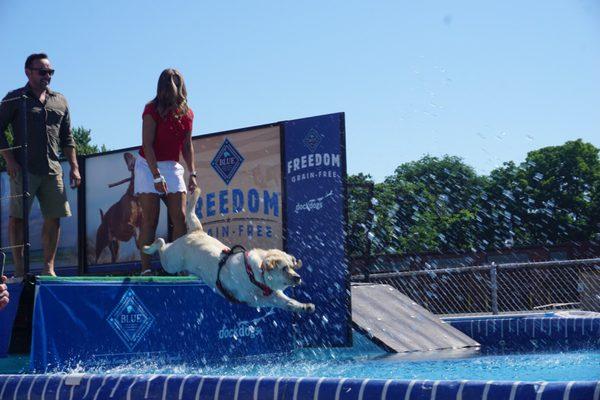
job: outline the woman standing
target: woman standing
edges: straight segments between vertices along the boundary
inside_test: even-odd
[[[191,137],[194,114],[187,104],[187,92],[182,75],[176,69],[166,69],[161,74],[158,81],[156,97],[145,106],[143,118],[142,147],[136,160],[134,190],[138,196],[142,212],[140,239],[140,249],[154,242],[160,209],[160,196],[166,196],[167,210],[173,226],[173,236],[174,240],[186,233],[185,215],[186,187],[184,180],[184,170],[179,161],[182,156],[190,172],[188,190],[193,191],[197,185],[194,164],[194,154]],[[142,275],[150,273],[150,256],[141,251]]]

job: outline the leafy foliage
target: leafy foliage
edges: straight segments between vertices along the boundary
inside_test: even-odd
[[[91,130],[85,128],[81,126],[71,130],[76,144],[77,155],[82,155],[97,154],[95,153],[108,151],[107,147],[104,144],[100,146],[93,144],[92,145]],[[9,143],[12,145],[13,141],[13,133],[11,125],[9,125],[5,133]],[[0,171],[6,170],[5,162],[3,157],[0,157]]]
[[[458,157],[446,156],[441,158],[426,156],[419,160],[400,165],[392,176],[386,178],[383,183],[375,184],[369,175],[361,174],[349,177],[349,239],[351,256],[396,253],[477,251],[527,245],[551,245],[572,241],[596,240],[600,227],[600,168],[599,149],[590,144],[577,139],[558,146],[547,147],[530,152],[523,163],[506,162],[487,176],[479,176]],[[374,187],[371,199],[365,189],[366,182]]]
[[[14,138],[12,128],[11,124],[10,126],[9,124],[5,132],[5,135],[7,139],[9,146],[12,146],[14,142]],[[5,171],[6,169],[6,163],[3,157],[1,155],[0,158],[0,171]]]
[[[103,144],[99,147],[100,146],[91,143],[91,130],[87,129],[82,126],[80,126],[72,129],[72,133],[77,146],[76,149],[78,155],[86,155],[95,154],[100,152],[104,152],[108,151],[107,147]]]

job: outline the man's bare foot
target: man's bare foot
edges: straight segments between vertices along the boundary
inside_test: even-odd
[[[53,269],[49,269],[45,268],[42,272],[41,275],[46,276],[50,276],[55,277],[57,276]]]

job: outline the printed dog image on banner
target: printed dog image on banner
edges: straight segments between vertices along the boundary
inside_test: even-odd
[[[279,126],[271,126],[229,134],[225,133],[197,138],[193,140],[198,181],[202,194],[196,207],[196,212],[203,225],[206,232],[229,246],[239,244],[249,248],[273,248],[282,249],[282,223],[281,142]]]
[[[69,182],[69,174],[70,168],[68,162],[61,162],[67,198],[71,209],[72,216],[67,218],[61,218],[61,228],[59,242],[55,262],[55,270],[58,275],[66,269],[76,270],[78,262],[78,243],[77,238],[78,226],[77,217],[78,213],[77,190],[70,187]],[[35,274],[41,272],[43,268],[43,250],[41,240],[41,235],[43,223],[43,219],[37,198],[33,203],[30,213],[29,232],[31,246],[30,251],[30,271]],[[1,195],[0,208],[0,218],[1,224],[0,243],[1,247],[9,246],[8,226],[10,198],[5,197],[10,195],[9,178],[7,172],[1,172],[0,177],[0,191]],[[14,271],[11,251],[6,251],[5,274],[10,276]]]
[[[137,196],[134,195],[134,170],[136,157],[127,151],[124,155],[126,165],[132,176],[108,185],[111,188],[126,183],[128,184],[127,189],[118,202],[114,203],[105,213],[101,208],[100,211],[101,223],[96,232],[96,237],[95,252],[96,258],[95,262],[98,263],[99,258],[105,248],[110,250],[112,263],[118,262],[119,254],[120,242],[127,242],[133,238],[136,242],[136,247],[139,247],[138,236],[141,220],[141,208]]]
[[[142,216],[141,211],[137,198],[133,193],[134,181],[134,166],[136,157],[140,157],[136,148],[130,150],[89,157],[85,161],[86,199],[86,229],[87,259],[88,265],[123,263],[140,261],[138,242],[139,229]],[[157,232],[158,236],[167,236],[167,211],[165,206],[161,203],[160,217]]]

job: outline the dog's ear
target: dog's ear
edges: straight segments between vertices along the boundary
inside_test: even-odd
[[[128,152],[123,153],[124,159],[129,170],[133,170],[134,164],[135,166],[135,161],[136,159],[134,155]]]
[[[277,267],[278,259],[275,257],[271,256],[267,257],[263,260],[261,268],[265,271],[270,271],[276,268]]]
[[[302,261],[299,259],[293,258],[294,265],[293,267],[294,269],[298,269],[302,267]]]

